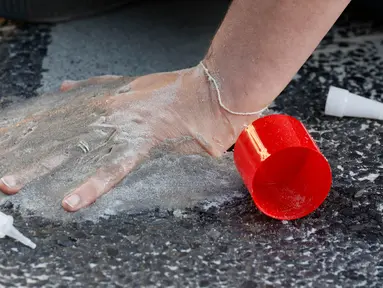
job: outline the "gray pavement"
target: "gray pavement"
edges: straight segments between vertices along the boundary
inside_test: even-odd
[[[44,69],[41,92],[57,88],[60,82],[66,79],[77,80],[105,74],[130,75],[139,75],[163,71],[168,71],[190,67],[197,64],[202,58],[228,7],[228,1],[187,1],[146,1],[144,5],[133,4],[119,11],[93,18],[60,24],[52,28],[52,38],[43,65]]]

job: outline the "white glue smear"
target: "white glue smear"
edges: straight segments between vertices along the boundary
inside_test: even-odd
[[[243,185],[234,165],[231,152],[220,159],[199,155],[176,155],[170,151],[186,151],[182,141],[170,141],[156,152],[151,151],[150,159],[128,175],[114,190],[100,198],[90,207],[74,213],[65,212],[61,205],[63,198],[106,163],[113,163],[145,151],[142,145],[147,145],[154,136],[152,129],[162,129],[164,119],[172,124],[176,119],[168,107],[173,102],[180,83],[179,78],[171,75],[174,80],[165,87],[157,87],[155,81],[151,84],[154,91],[152,97],[128,102],[129,110],[121,109],[106,109],[105,95],[119,95],[116,90],[122,88],[135,90],[140,85],[147,87],[146,83],[132,82],[131,87],[127,86],[129,79],[122,78],[107,84],[91,85],[71,90],[65,93],[53,93],[12,105],[3,111],[0,120],[0,127],[10,128],[0,135],[0,175],[7,175],[12,171],[23,171],[29,167],[48,168],[50,172],[30,183],[16,195],[4,198],[1,202],[10,200],[24,213],[31,212],[36,215],[51,219],[68,220],[94,220],[120,212],[137,213],[157,208],[165,210],[170,209],[182,209],[195,206],[202,201],[205,209],[226,201],[237,195]],[[128,146],[118,146],[122,143]]]
[[[24,213],[31,212],[36,215],[52,219],[81,221],[85,220],[96,221],[101,217],[118,214],[123,211],[134,214],[158,208],[162,210],[183,209],[199,204],[203,208],[208,209],[213,206],[218,206],[243,194],[243,183],[233,163],[232,153],[228,153],[219,159],[198,155],[176,155],[172,154],[158,155],[142,165],[130,174],[113,190],[99,199],[90,207],[75,213],[67,213],[61,206],[62,196],[49,190],[59,186],[60,179],[54,178],[48,186],[46,181],[38,180],[33,182],[17,194],[6,198],[1,201],[9,200]]]

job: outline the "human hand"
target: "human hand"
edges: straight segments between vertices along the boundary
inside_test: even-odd
[[[62,93],[31,100],[30,109],[23,111],[14,119],[7,119],[7,124],[0,122],[0,173],[3,177],[0,183],[0,190],[7,194],[16,193],[28,183],[40,177],[45,177],[64,165],[73,165],[81,174],[82,184],[73,190],[68,186],[62,205],[68,211],[76,211],[91,204],[121,181],[134,167],[147,157],[152,149],[166,142],[172,143],[177,152],[188,154],[207,153],[216,157],[222,155],[234,142],[244,126],[252,120],[247,117],[229,115],[218,104],[215,92],[201,67],[197,66],[190,69],[167,73],[160,73],[134,78],[115,76],[104,76],[76,82],[70,81],[64,82],[61,88]],[[67,177],[58,175],[53,177]]]

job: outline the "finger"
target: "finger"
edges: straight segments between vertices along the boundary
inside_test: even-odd
[[[22,188],[16,180],[16,178],[11,175],[12,176],[7,176],[0,179],[0,191],[1,191],[6,194],[11,195],[16,193]]]
[[[110,75],[102,75],[104,76],[93,77],[86,80],[75,81],[71,80],[64,80],[60,87],[60,90],[64,92],[84,85],[97,84],[102,84],[112,82],[119,79],[123,77],[124,76]]]
[[[92,176],[79,187],[74,190],[74,191],[64,198],[62,205],[64,209],[70,212],[74,212],[80,209],[88,206],[97,200],[101,196],[108,192],[124,178],[138,163],[140,158],[136,156],[130,156],[116,164],[110,164],[101,168],[99,168],[95,175]]]
[[[69,156],[63,155],[57,155],[55,156],[49,157],[34,165],[24,170],[20,171],[16,173],[3,176],[0,180],[0,190],[4,193],[9,195],[14,194],[21,190],[26,184],[39,177],[43,176],[59,166],[66,162]]]

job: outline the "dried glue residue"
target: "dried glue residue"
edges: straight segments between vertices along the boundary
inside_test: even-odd
[[[72,184],[67,179],[53,178],[49,182],[46,178],[38,180],[30,184],[18,194],[5,198],[10,200],[24,212],[28,212],[52,219],[69,220],[73,219],[78,221],[87,220],[96,221],[101,217],[116,214],[122,211],[126,211],[130,213],[137,213],[157,208],[165,210],[170,209],[183,209],[197,205],[201,202],[201,207],[207,209],[213,206],[217,206],[238,196],[246,193],[243,189],[243,183],[233,163],[232,153],[228,153],[220,159],[197,155],[181,155],[168,154],[160,155],[146,162],[130,174],[113,190],[101,198],[88,208],[75,213],[69,213],[64,211],[61,206],[63,194],[56,191],[61,187]]]
[[[97,220],[99,217],[124,211],[135,213],[156,208],[165,209],[181,209],[194,206],[203,201],[204,208],[228,200],[244,187],[237,172],[230,152],[220,159],[199,155],[177,155],[170,153],[171,147],[157,147],[157,151],[152,153],[150,159],[128,175],[114,190],[100,198],[90,207],[75,213],[69,213],[63,210],[61,203],[64,197],[106,163],[112,163],[146,152],[144,146],[151,142],[153,123],[147,123],[151,118],[152,107],[166,107],[173,101],[181,83],[176,76],[172,74],[173,83],[168,85],[165,91],[157,87],[149,98],[129,102],[129,110],[114,106],[121,103],[108,96],[111,92],[126,86],[128,79],[121,79],[107,84],[85,86],[62,93],[47,94],[16,104],[1,111],[0,127],[6,128],[0,133],[0,175],[7,175],[12,171],[26,171],[34,176],[44,174],[34,170],[37,167],[50,172],[34,180],[17,194],[6,198],[10,200],[24,212],[29,211],[35,214],[52,219],[68,220],[73,219]],[[158,109],[155,119],[174,121],[173,114],[170,109]],[[176,146],[190,140],[187,136],[169,144]],[[198,141],[204,143],[203,137],[198,137]],[[127,145],[118,149],[120,143]]]

